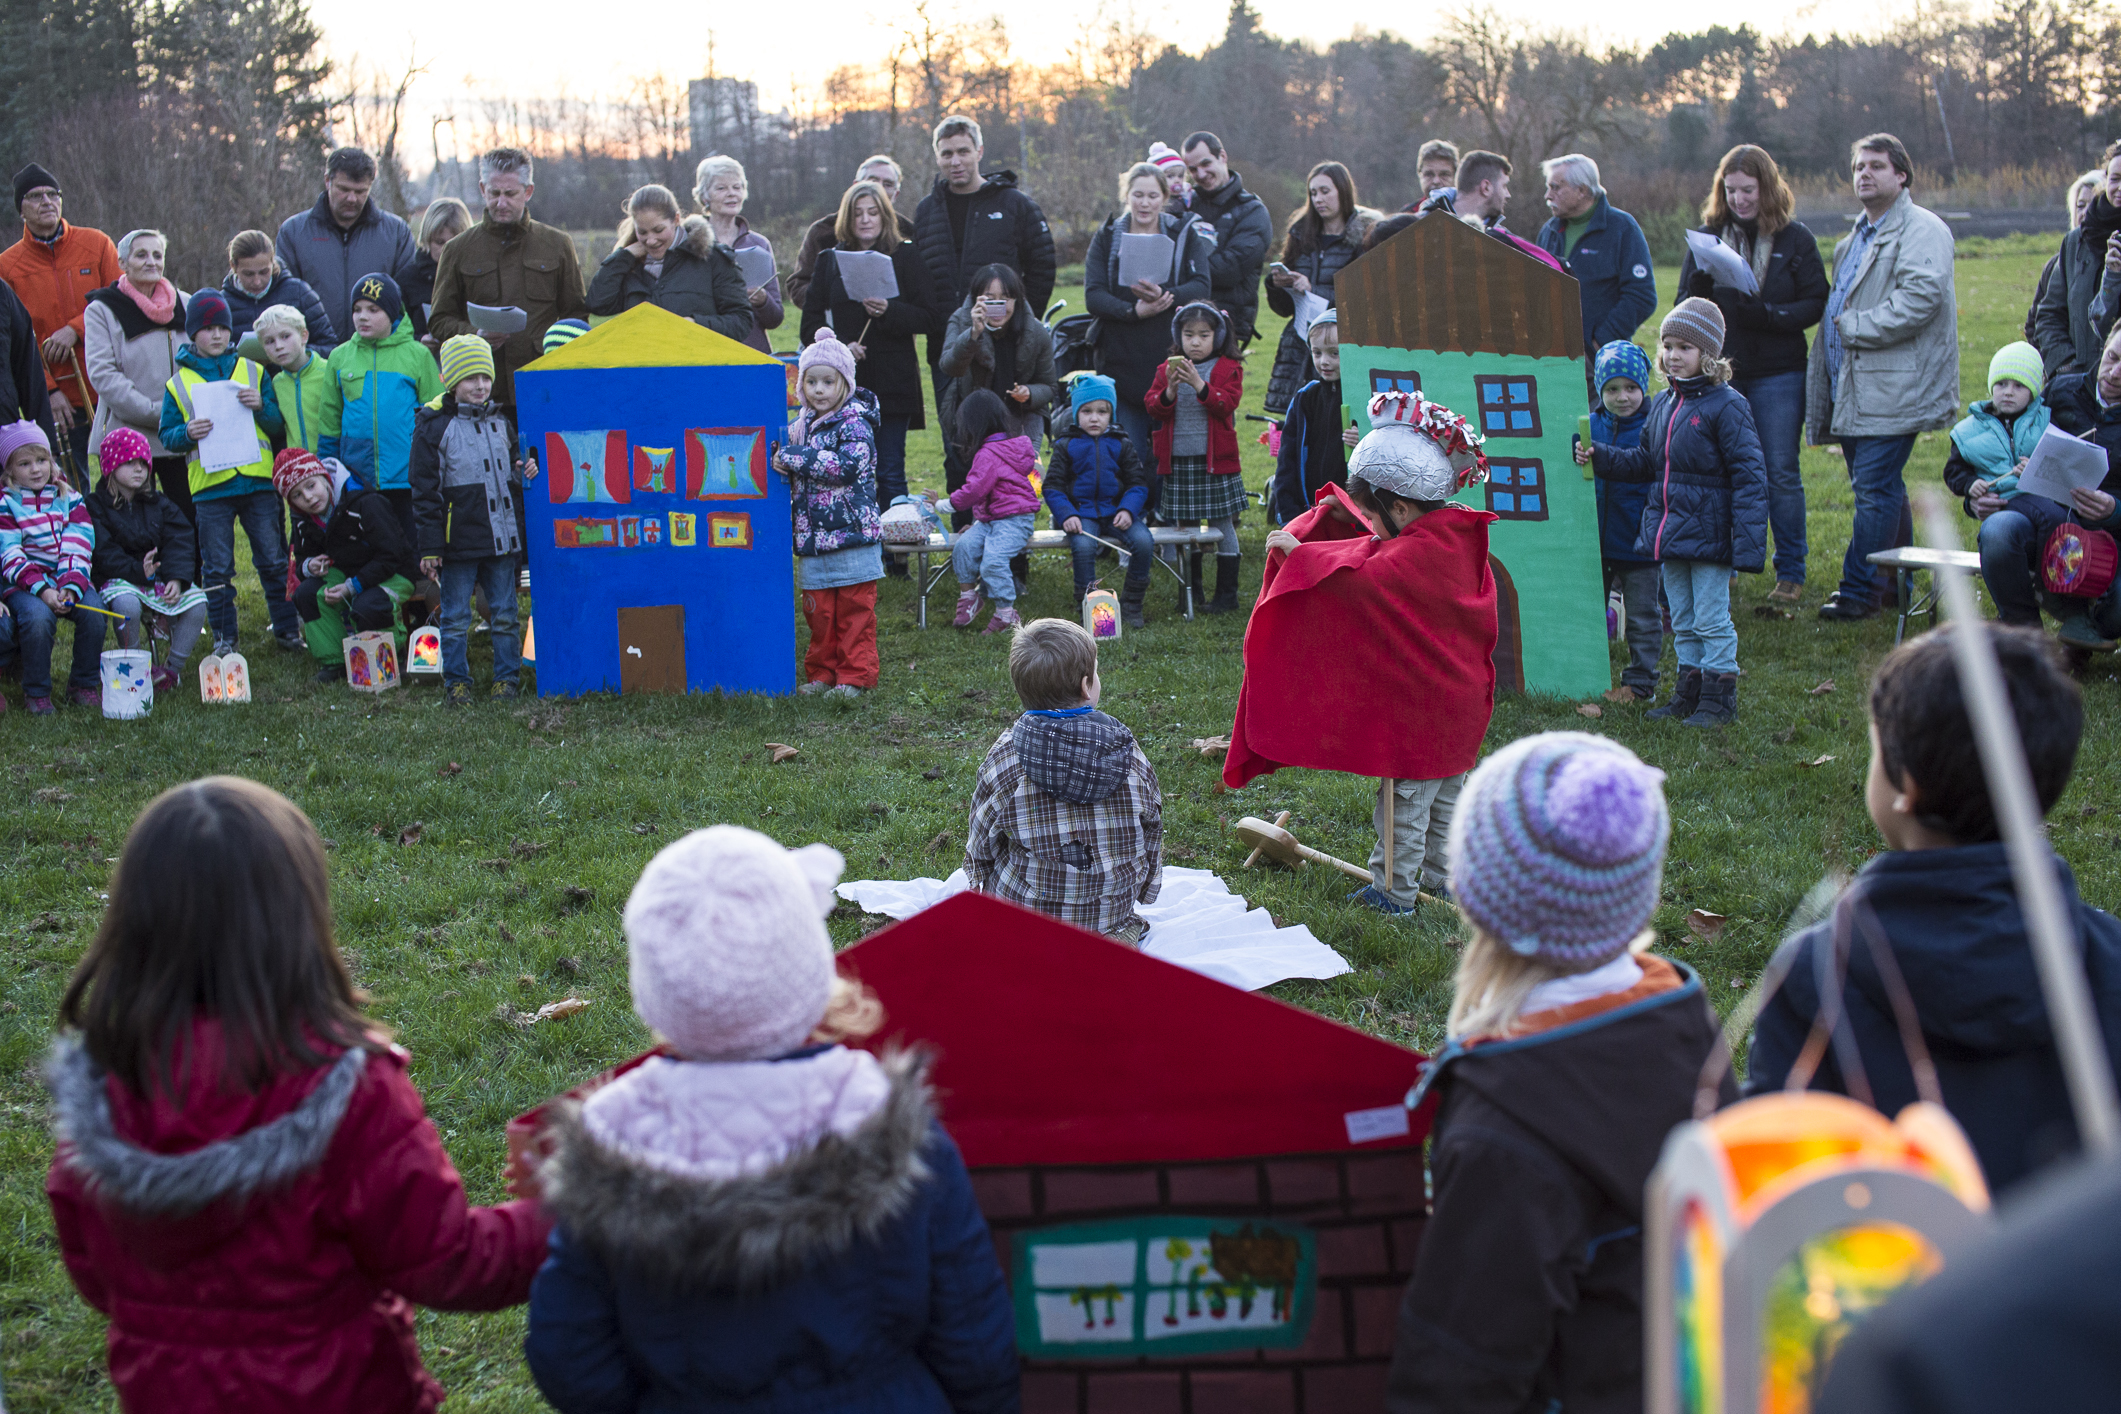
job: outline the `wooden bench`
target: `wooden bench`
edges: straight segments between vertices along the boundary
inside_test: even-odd
[[[1979,573],[1980,559],[1977,552],[1909,546],[1893,548],[1872,553],[1866,557],[1869,563],[1892,571],[1895,575],[1898,616],[1895,637],[1896,646],[1903,640],[1908,620],[1920,614],[1927,614],[1933,628],[1937,617],[1937,593],[1933,571],[1948,567]],[[1932,571],[1931,588],[1917,596],[1914,584],[1916,571]]]
[[[928,598],[931,590],[951,568],[951,545],[941,534],[930,533],[927,543],[883,544],[886,554],[915,562],[913,571],[918,600],[917,621],[919,628],[928,628]],[[1159,551],[1167,547],[1189,550],[1221,545],[1222,532],[1198,525],[1194,527],[1156,527],[1151,530],[1152,539]],[[1034,530],[1025,552],[1067,551],[1070,537],[1058,529]],[[1194,617],[1193,589],[1182,567],[1159,557],[1151,563],[1160,564],[1177,580],[1185,593],[1185,619]],[[930,560],[940,555],[943,564],[931,570]]]

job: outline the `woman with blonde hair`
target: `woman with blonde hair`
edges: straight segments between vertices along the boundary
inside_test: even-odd
[[[450,241],[470,228],[473,223],[469,208],[461,199],[446,196],[434,199],[426,207],[417,230],[419,248],[415,256],[411,275],[401,284],[401,292],[416,335],[431,347],[438,347],[439,341],[429,334],[427,323],[442,251]]]
[[[243,230],[230,240],[227,250],[228,272],[220,286],[229,305],[233,338],[238,342],[253,329],[258,316],[267,308],[279,304],[289,305],[302,313],[311,348],[323,356],[339,338],[316,292],[307,282],[288,273],[277,258],[273,237],[261,230]]]
[[[752,346],[753,316],[743,277],[730,251],[711,240],[704,217],[682,218],[675,196],[665,187],[651,184],[637,189],[625,204],[614,247],[599,267],[588,289],[588,309],[596,315],[616,315],[645,302],[694,321],[707,329]]]
[[[1807,569],[1806,508],[1798,461],[1804,423],[1805,373],[1808,354],[1805,332],[1823,318],[1830,289],[1813,233],[1793,219],[1794,197],[1771,155],[1757,145],[1741,144],[1729,150],[1719,163],[1711,193],[1701,207],[1700,231],[1716,238],[1745,264],[1753,289],[1746,290],[1700,268],[1690,250],[1683,261],[1674,303],[1692,296],[1712,300],[1722,312],[1726,328],[1724,355],[1734,369],[1731,385],[1749,404],[1765,461],[1776,581],[1769,598],[1786,603],[1800,602]]]
[[[748,180],[741,162],[725,154],[705,158],[697,166],[693,196],[701,218],[687,218],[687,229],[689,238],[709,240],[734,252],[761,251],[770,263],[774,258],[771,242],[750,228],[741,213],[748,196]],[[753,317],[753,330],[745,342],[762,352],[773,352],[767,334],[781,325],[785,312],[777,269],[761,284],[751,288],[751,277],[746,276],[747,298]],[[704,228],[694,225],[703,218]]]
[[[1644,1186],[1669,1130],[1691,1117],[1702,1065],[1719,1041],[1717,1019],[1694,972],[1648,952],[1671,826],[1659,772],[1607,737],[1561,731],[1520,739],[1494,753],[1467,778],[1449,831],[1451,892],[1471,932],[1459,963],[1446,1043],[1408,1100],[1437,1099],[1430,1151],[1433,1204],[1401,1311],[1385,1405],[1390,1411],[1565,1408],[1572,1414],[1618,1414],[1642,1409],[1642,1231]]]

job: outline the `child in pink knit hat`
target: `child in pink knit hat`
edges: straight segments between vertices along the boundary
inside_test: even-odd
[[[1014,1410],[1019,1403],[1013,1308],[959,1151],[937,1122],[922,1058],[848,1048],[882,1024],[881,1008],[867,991],[838,977],[824,922],[843,860],[819,843],[791,850],[749,829],[719,824],[665,847],[646,867],[624,910],[636,1012],[678,1054],[650,1059],[556,1114],[538,1182],[557,1229],[531,1295],[525,1355],[542,1394],[559,1410],[667,1407]]]
[[[190,522],[173,500],[155,488],[150,444],[140,432],[121,425],[108,431],[97,448],[103,479],[86,500],[96,536],[89,572],[106,606],[126,617],[114,625],[120,647],[134,650],[149,640],[147,625],[152,618],[152,638],[168,640],[165,662],[150,673],[157,694],[175,689],[207,619],[207,596],[198,582],[196,538]]]
[[[800,693],[853,697],[877,684],[881,672],[876,645],[876,585],[883,576],[882,533],[876,502],[876,432],[882,418],[876,394],[855,385],[855,360],[849,347],[827,326],[799,357],[799,386],[804,407],[789,429],[788,443],[776,450],[772,464],[791,479],[799,586],[810,637]]]

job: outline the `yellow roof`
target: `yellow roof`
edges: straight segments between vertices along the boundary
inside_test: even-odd
[[[585,334],[524,366],[524,371],[719,365],[776,365],[780,360],[655,306],[645,303],[600,323]]]

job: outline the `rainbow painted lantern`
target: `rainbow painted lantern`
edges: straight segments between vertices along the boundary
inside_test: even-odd
[[[1836,1094],[1808,1092],[1763,1095],[1672,1131],[1647,1188],[1645,1314],[1647,1409],[1653,1414],[1803,1414],[1811,1408],[1841,1339],[1871,1310],[1902,1288],[1925,1281],[1987,1229],[1989,1198],[1977,1161],[1959,1126],[1943,1108],[1918,1101],[1890,1122],[1868,1107]]]

